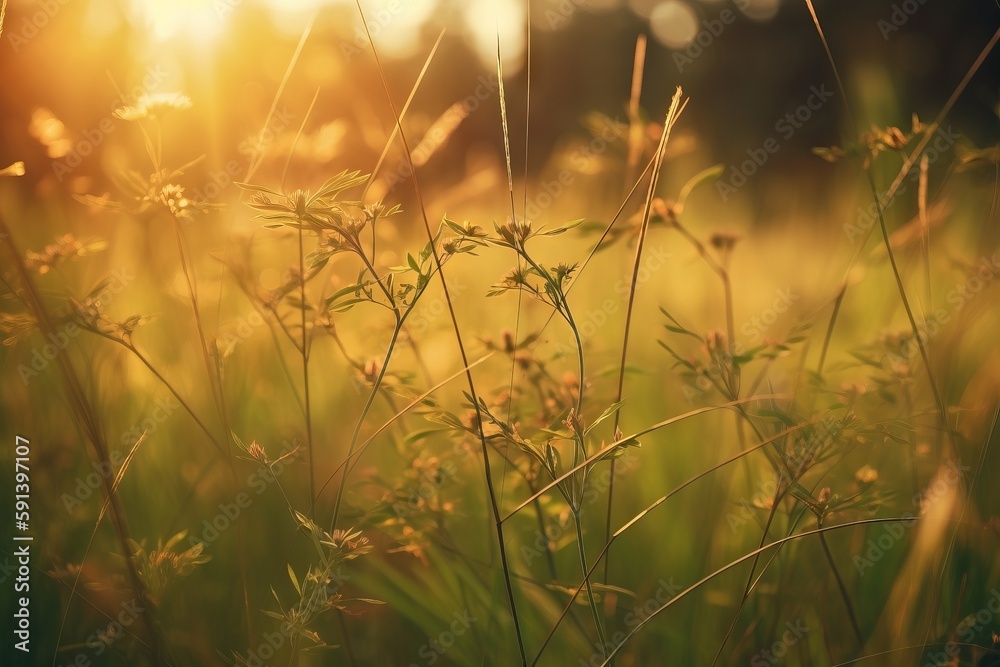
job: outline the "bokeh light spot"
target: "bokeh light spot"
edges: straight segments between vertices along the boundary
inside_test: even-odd
[[[679,0],[666,0],[654,8],[650,15],[651,30],[656,38],[665,46],[672,49],[680,49],[685,47],[693,41],[698,30],[698,23],[696,14],[688,4]]]

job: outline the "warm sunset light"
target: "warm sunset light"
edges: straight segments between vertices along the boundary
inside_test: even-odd
[[[205,40],[212,38],[225,28],[226,17],[241,0],[131,0],[133,13],[137,26],[147,28],[152,38],[159,41],[167,41],[181,37],[186,39]]]
[[[9,628],[0,641],[0,667],[998,667],[1000,659],[1000,402],[1000,7],[997,3],[918,0],[0,0],[0,508],[0,597]]]

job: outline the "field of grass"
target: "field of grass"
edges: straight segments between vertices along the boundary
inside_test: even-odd
[[[0,604],[9,629],[0,646],[0,665],[315,666],[1000,665],[1000,435],[1000,237],[999,8],[968,3],[771,1],[473,2],[65,1],[0,3],[0,109],[0,508]]]

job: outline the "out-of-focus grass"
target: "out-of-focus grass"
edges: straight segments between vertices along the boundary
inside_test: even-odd
[[[858,215],[871,204],[861,157],[883,191],[923,135],[919,129],[874,157],[857,143],[911,133],[907,110],[866,118],[880,127],[863,137],[823,135],[822,143],[860,154],[830,163],[792,145],[730,197],[719,197],[730,163],[676,205],[684,185],[723,152],[698,127],[699,100],[693,97],[671,132],[635,280],[631,279],[647,181],[642,179],[601,249],[565,283],[543,283],[588,256],[621,205],[629,127],[596,113],[572,120],[543,166],[521,179],[519,121],[500,125],[500,95],[492,86],[477,109],[510,134],[514,214],[535,233],[583,218],[587,222],[560,235],[513,243],[505,156],[461,132],[438,145],[419,174],[419,201],[396,146],[378,176],[319,201],[304,227],[307,194],[341,171],[373,167],[394,123],[376,78],[361,80],[329,47],[305,40],[301,57],[245,33],[223,39],[221,60],[262,60],[252,81],[198,69],[190,52],[175,53],[161,93],[183,88],[192,107],[167,96],[129,122],[106,115],[76,128],[57,119],[60,108],[101,96],[72,90],[23,114],[45,155],[0,178],[0,212],[6,228],[3,402],[5,432],[32,438],[33,650],[27,664],[165,664],[519,664],[522,652],[538,664],[600,664],[619,646],[615,664],[842,664],[868,656],[882,664],[934,664],[940,653],[970,665],[996,655],[998,498],[990,482],[996,468],[997,318],[996,149],[980,151],[981,127],[943,124],[959,138],[936,150],[924,196],[913,178],[884,211],[894,253],[945,409],[943,423],[875,221]],[[611,462],[600,460],[526,504],[534,493],[611,443],[617,443],[611,531],[671,495],[615,538],[603,576]],[[454,62],[431,60],[427,89],[441,94],[440,117],[419,110],[400,123],[412,149],[455,100],[443,84]],[[635,293],[617,435],[614,412],[585,437],[582,432],[615,402],[628,297]],[[643,165],[654,156],[666,107],[645,109],[635,124]],[[125,522],[97,521],[110,473],[143,437],[115,490]],[[92,126],[101,130],[80,167],[60,174],[60,140],[76,147]],[[419,67],[385,64],[397,111]],[[847,126],[836,100],[816,111],[818,124]],[[108,443],[110,466],[83,447],[96,433]],[[473,390],[493,417],[480,430],[469,397]],[[282,227],[265,228],[247,203],[272,216],[282,204]],[[827,532],[790,540],[747,559],[760,546],[828,526]],[[403,211],[371,223],[376,199]],[[252,198],[236,181],[289,194]],[[534,263],[537,272],[503,284],[510,269]],[[121,555],[125,543],[142,585],[129,580]],[[456,327],[471,365],[471,387],[456,346]],[[423,215],[438,237],[435,257],[426,245]],[[502,521],[506,557],[498,551],[493,505]],[[759,449],[672,491],[713,467],[758,445]],[[752,149],[773,129],[771,122],[745,140]],[[689,412],[683,419],[630,440],[628,436]],[[485,488],[483,448],[488,449],[493,491]],[[12,449],[4,447],[5,479],[13,479]],[[582,590],[581,551],[594,572]],[[244,138],[259,131],[260,162]],[[121,87],[141,84],[145,62]],[[878,107],[862,73],[865,106]],[[38,332],[39,305],[53,322]],[[297,276],[309,268],[305,303]],[[732,315],[720,273],[731,282]],[[586,365],[579,377],[577,339]]]

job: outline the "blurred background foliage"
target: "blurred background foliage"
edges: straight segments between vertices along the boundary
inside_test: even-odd
[[[953,448],[935,421],[935,405],[870,208],[872,198],[858,160],[823,161],[811,149],[859,145],[805,4],[788,0],[536,0],[531,3],[530,117],[524,3],[513,0],[362,1],[396,111],[401,109],[440,33],[441,42],[403,120],[432,229],[443,217],[492,229],[510,213],[496,61],[500,40],[517,213],[549,227],[584,218],[587,223],[557,238],[531,240],[545,266],[585,259],[638,175],[628,156],[630,122],[645,163],[653,154],[676,85],[691,99],[671,135],[638,285],[621,423],[625,435],[697,408],[730,401],[714,382],[726,373],[726,308],[717,274],[672,217],[732,279],[735,305],[729,328],[752,355],[743,372],[743,390],[797,396],[757,407],[754,418],[768,434],[837,418],[837,448],[809,480],[816,501],[826,488],[846,503],[830,521],[896,516],[937,507],[899,535],[875,524],[790,543],[767,569],[740,613],[749,564],[731,569],[658,615],[627,646],[616,665],[710,664],[736,617],[719,664],[827,665],[922,643],[930,647],[874,659],[886,664],[931,664],[948,640],[967,643],[954,658],[973,665],[996,647],[997,615],[975,619],[1000,586],[996,549],[1000,533],[995,412],[1000,391],[997,297],[998,57],[987,57],[942,125],[947,137],[927,166],[928,249],[921,246],[918,188],[914,179],[885,212],[902,275],[926,336],[934,374],[956,438]],[[272,664],[517,664],[518,651],[502,588],[477,439],[452,427],[443,411],[468,419],[460,377],[374,440],[349,478],[343,522],[364,534],[317,546],[333,509],[336,479],[318,496],[315,526],[289,517],[289,507],[309,514],[301,376],[289,301],[267,312],[267,299],[297,287],[297,232],[262,228],[239,181],[287,192],[312,189],[345,170],[372,172],[395,125],[355,4],[333,0],[8,1],[0,48],[0,168],[23,161],[23,176],[0,177],[0,211],[47,307],[132,346],[77,330],[64,345],[117,468],[142,438],[118,490],[171,665],[218,664],[259,653],[279,624],[260,610],[285,611],[309,589],[305,573],[326,570],[340,599],[307,630],[338,649],[314,652],[303,633],[293,657],[284,642]],[[19,298],[21,280],[6,254],[0,416],[6,443],[15,433],[32,436],[35,663],[151,664],[134,616],[118,638],[106,630],[131,600],[114,531],[106,518],[88,547],[101,508],[99,480],[67,403],[68,390]],[[995,2],[826,0],[815,3],[862,133],[892,138],[933,120],[1000,25]],[[633,629],[647,600],[663,600],[758,546],[777,475],[762,457],[749,457],[681,491],[616,542],[601,606],[612,631]],[[492,407],[506,405],[510,380],[523,436],[558,424],[578,396],[574,335],[545,306],[514,296],[484,297],[515,264],[512,253],[494,249],[452,258],[444,268],[471,360],[495,352],[473,374]],[[335,474],[378,373],[393,326],[390,313],[364,303],[346,312],[312,312],[311,403],[318,480]],[[569,298],[584,336],[587,421],[613,404],[644,182]],[[536,652],[580,580],[573,519],[560,496],[539,499],[551,533],[543,538],[532,507],[508,521],[508,552],[527,645]],[[722,410],[644,435],[620,462],[613,528],[686,480],[739,451],[739,420]],[[361,436],[366,438],[413,399],[462,369],[441,288],[435,277],[415,310]],[[376,227],[378,267],[405,266],[426,244],[419,206],[398,138],[372,182],[343,196],[403,207]],[[594,664],[594,632],[586,605],[575,605],[538,664]],[[217,410],[172,226],[182,230],[226,410]],[[593,558],[604,543],[606,486],[596,472],[586,518],[587,552]],[[523,478],[492,454],[503,517],[531,495]],[[818,526],[802,498],[784,497],[770,539]],[[313,303],[355,282],[359,265],[337,258],[310,288]],[[787,136],[777,125],[818,89],[835,92]],[[881,193],[888,188],[904,160],[890,147],[869,165]],[[778,146],[732,194],[718,189],[773,137]],[[638,36],[648,35],[638,118],[628,110]],[[680,210],[673,207],[686,182],[715,164],[723,176],[696,188]],[[177,173],[175,197],[150,181],[152,156]],[[815,373],[832,313],[838,313],[824,374]],[[224,457],[227,424],[247,449]],[[841,590],[852,602],[864,647],[855,639]],[[791,645],[781,643],[787,624],[809,629]],[[4,504],[14,464],[3,446]],[[260,466],[289,454],[273,478]],[[948,483],[949,460],[970,468]],[[159,95],[160,107],[143,107],[141,95]],[[289,323],[288,337],[275,326],[275,311]],[[597,439],[615,440],[608,421]]]

